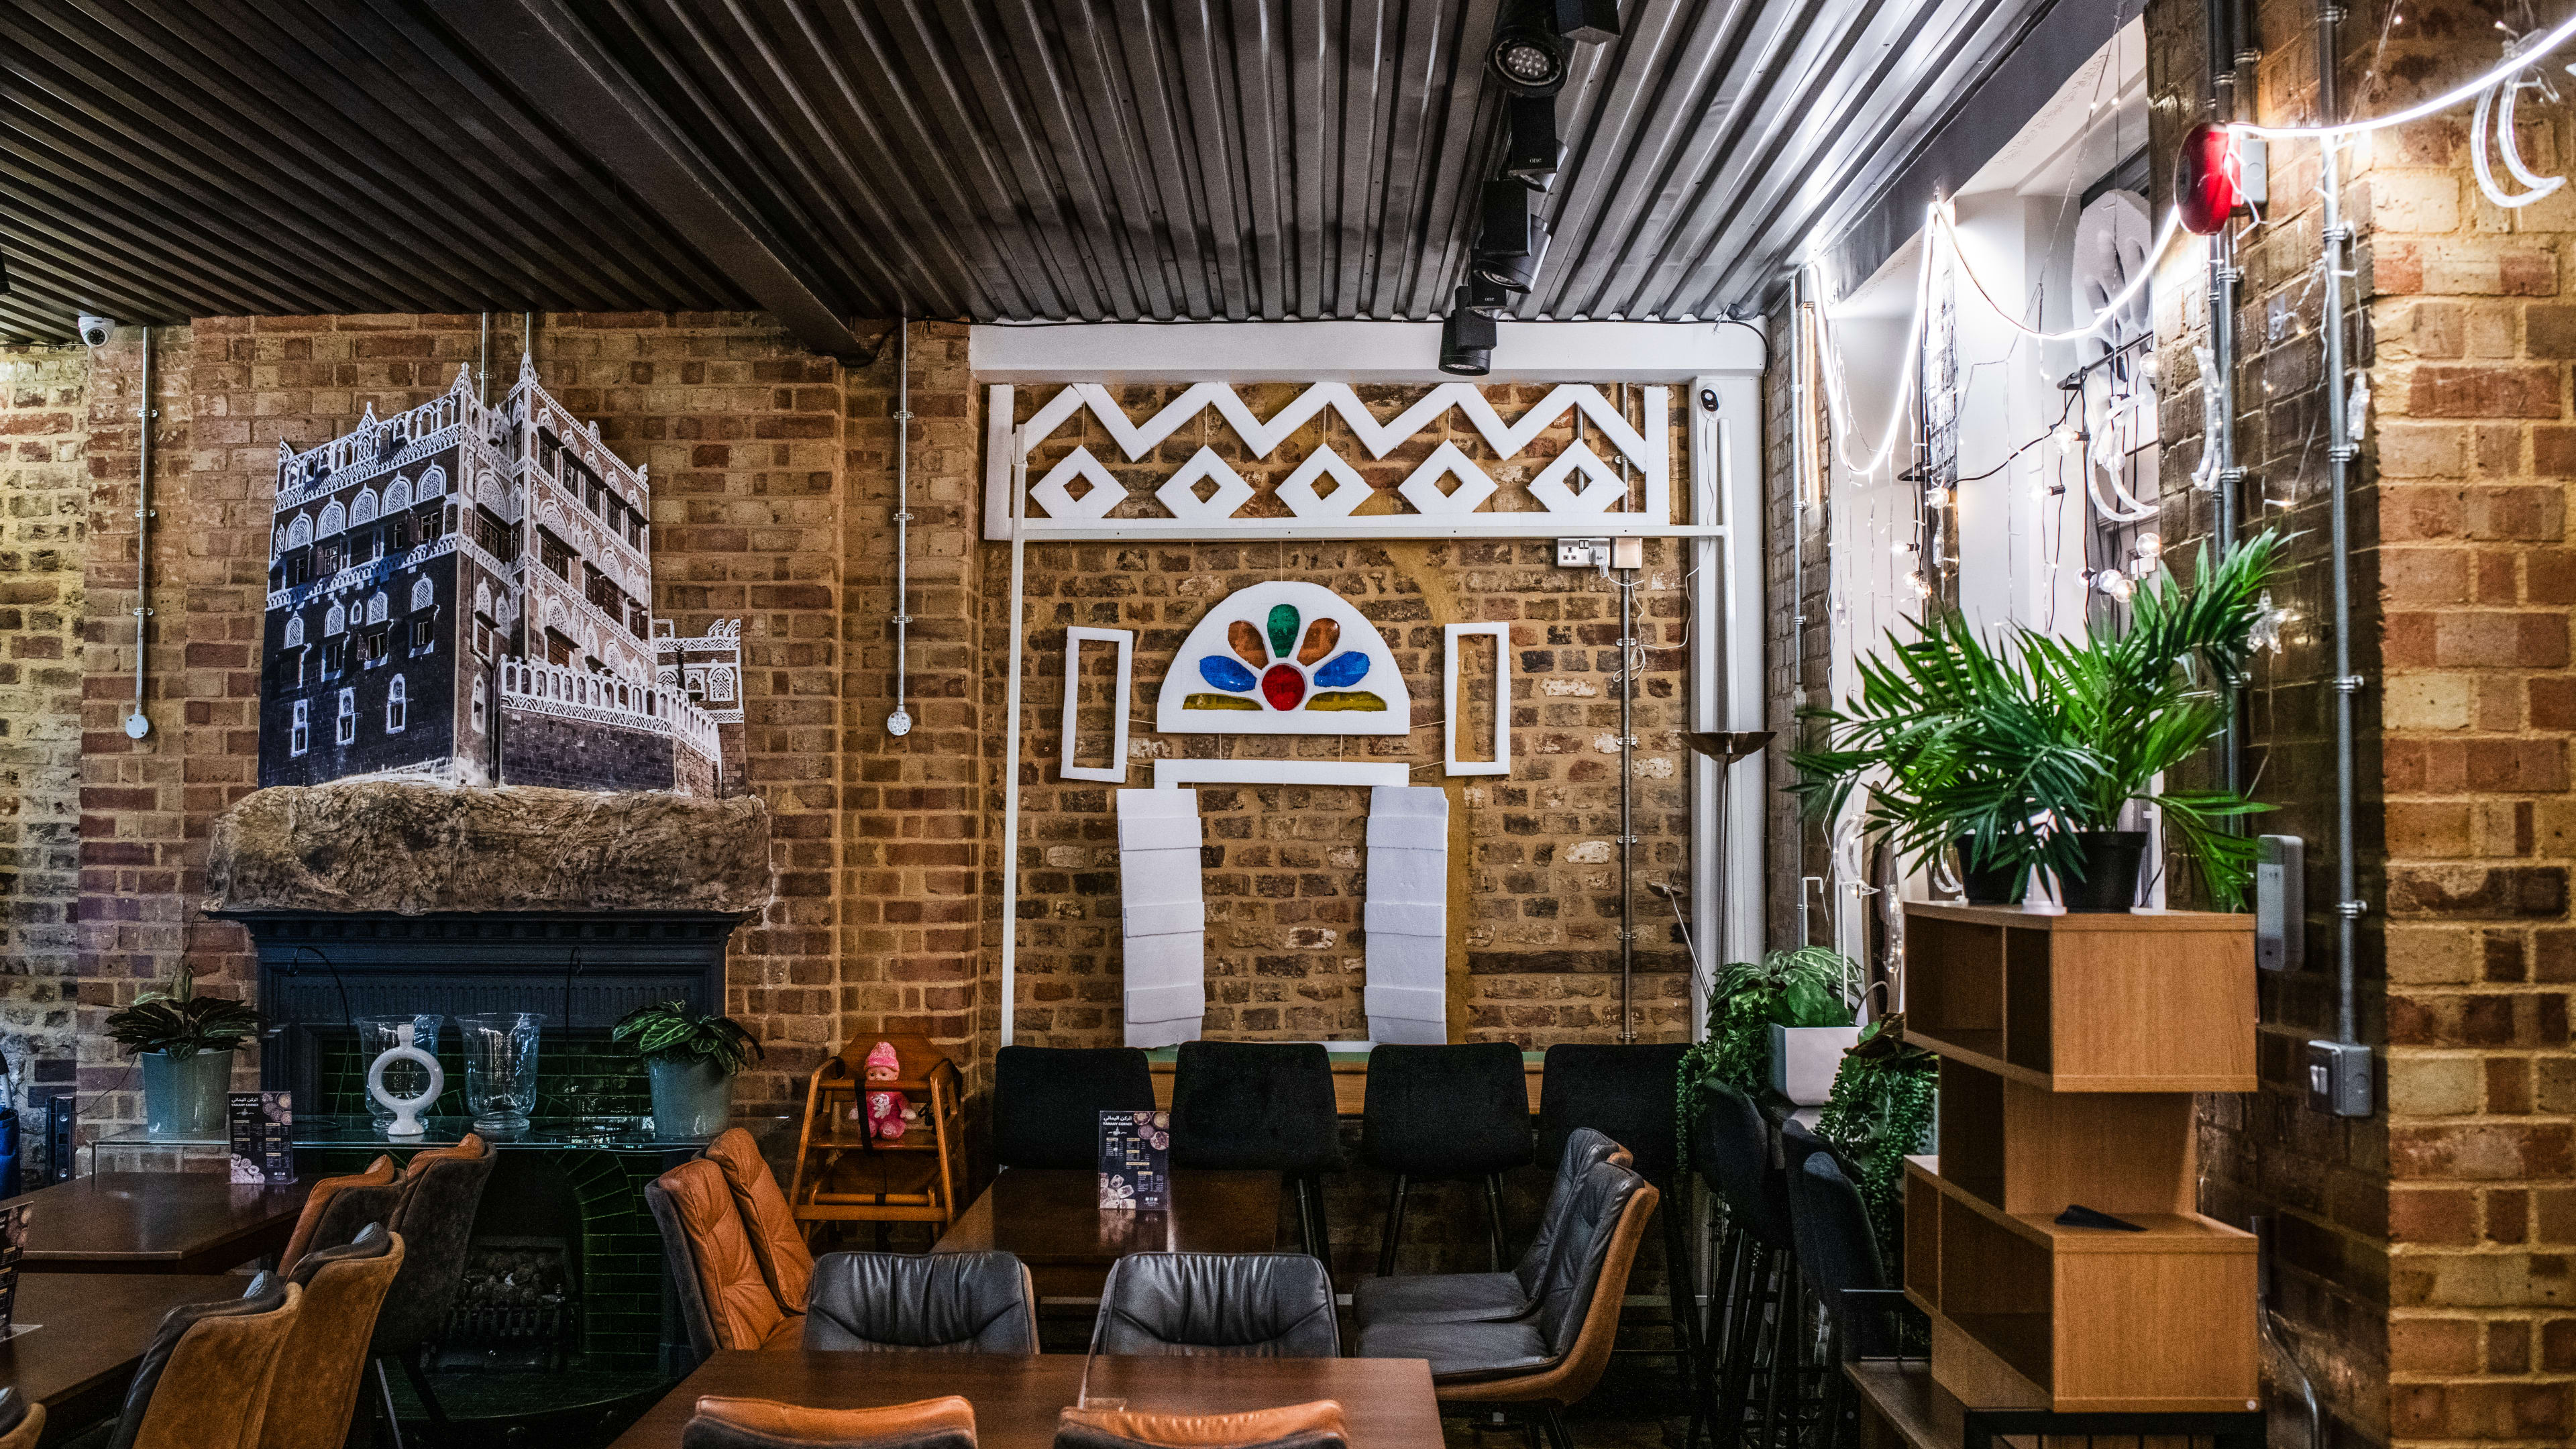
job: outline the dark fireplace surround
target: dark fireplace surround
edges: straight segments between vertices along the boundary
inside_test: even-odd
[[[641,1073],[608,1042],[609,1027],[638,1005],[675,998],[703,1011],[723,1008],[727,938],[768,900],[768,819],[757,799],[704,800],[654,793],[611,795],[514,787],[478,791],[413,782],[370,780],[255,791],[218,820],[210,844],[208,914],[242,924],[257,956],[264,1089],[293,1091],[299,1111],[364,1111],[353,1020],[379,1014],[532,1011],[543,1015],[538,1116],[638,1115],[647,1109]],[[505,1150],[478,1215],[465,1286],[440,1361],[449,1367],[556,1368],[575,1358],[597,1367],[647,1367],[685,1346],[671,1321],[657,1238],[639,1192],[666,1163],[658,1154],[581,1149]],[[436,1115],[466,1112],[458,1039],[451,1027],[439,1044],[451,1074]],[[354,1153],[311,1170],[350,1171],[371,1153]]]

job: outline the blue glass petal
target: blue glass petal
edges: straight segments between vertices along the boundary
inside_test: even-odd
[[[1203,680],[1217,689],[1231,691],[1248,691],[1254,688],[1256,680],[1252,672],[1234,659],[1220,655],[1208,655],[1199,660],[1199,672]]]
[[[1326,661],[1315,669],[1312,677],[1316,685],[1327,688],[1340,688],[1355,684],[1367,676],[1371,666],[1369,658],[1365,653],[1356,650],[1344,652]]]

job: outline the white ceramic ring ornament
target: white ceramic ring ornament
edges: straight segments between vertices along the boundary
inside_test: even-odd
[[[366,1088],[373,1099],[394,1113],[393,1121],[384,1129],[389,1137],[420,1137],[426,1133],[421,1117],[443,1092],[444,1074],[435,1057],[414,1045],[414,1025],[402,1023],[394,1028],[397,1044],[377,1056],[369,1070]],[[424,1092],[402,1099],[388,1093],[383,1082],[388,1065],[397,1061],[415,1062],[426,1071],[428,1079]]]

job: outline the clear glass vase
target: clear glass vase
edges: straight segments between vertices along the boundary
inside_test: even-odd
[[[438,1051],[438,1037],[445,1018],[440,1013],[365,1015],[356,1019],[359,1047],[358,1068],[362,1076],[378,1057],[398,1044],[397,1028],[403,1025],[413,1026],[413,1045],[435,1057]],[[412,1061],[397,1061],[388,1066],[383,1083],[389,1094],[406,1099],[426,1089],[428,1074]],[[361,1089],[360,1095],[371,1118],[380,1128],[392,1121],[395,1113]],[[434,1109],[434,1104],[419,1109],[424,1118]]]
[[[458,1017],[466,1065],[467,1099],[477,1131],[502,1133],[524,1130],[536,1105],[541,1014],[525,1012],[492,1012]]]

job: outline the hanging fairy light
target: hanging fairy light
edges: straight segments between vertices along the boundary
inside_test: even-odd
[[[1918,601],[1928,599],[1932,592],[1932,585],[1923,571],[1918,568],[1908,573],[1901,582],[1912,597]]]
[[[2127,573],[2115,568],[2107,568],[2100,571],[2093,579],[2094,586],[2098,591],[2119,603],[2127,603],[2133,596],[2136,582]]]
[[[1927,507],[1937,510],[1944,510],[1952,507],[1955,501],[1954,491],[1949,487],[1937,484],[1926,488],[1924,495],[1924,500]]]

